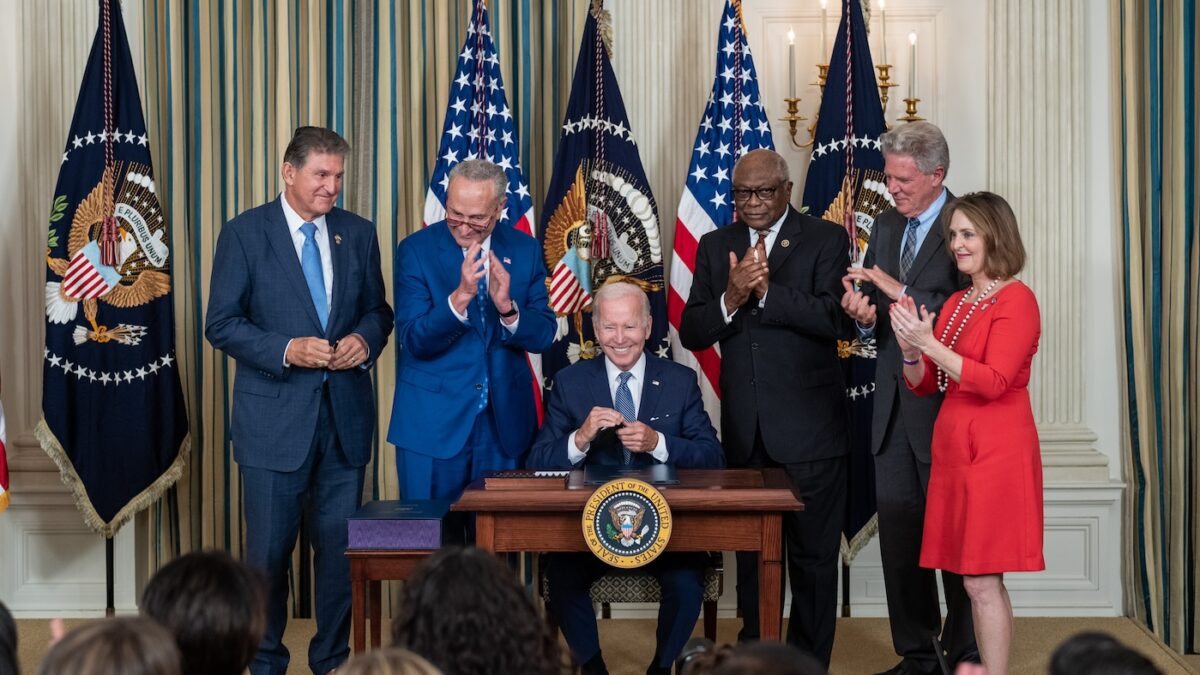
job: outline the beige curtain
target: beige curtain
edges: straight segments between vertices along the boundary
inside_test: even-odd
[[[1200,161],[1198,106],[1200,101],[1196,39],[1200,29],[1197,0],[1111,0],[1114,91],[1117,97],[1116,156],[1121,220],[1119,229],[1121,338],[1124,355],[1124,475],[1129,488],[1124,520],[1124,585],[1127,610],[1169,645],[1182,652],[1200,649],[1197,627],[1198,535],[1200,531],[1200,380],[1196,363],[1200,333]]]
[[[341,132],[354,147],[344,189],[344,206],[377,223],[390,299],[393,262],[387,252],[420,225],[426,189],[439,139],[453,72],[473,4],[467,0],[389,1],[321,0],[166,0],[148,4],[141,36],[145,46],[144,104],[164,207],[170,215],[177,260],[175,293],[178,348],[192,429],[193,456],[180,483],[149,512],[151,570],[184,551],[215,546],[241,555],[243,536],[240,486],[228,429],[235,364],[204,342],[203,327],[213,252],[222,224],[238,213],[275,197],[281,189],[278,173],[284,147],[298,124],[324,125]],[[488,9],[521,146],[521,161],[538,207],[545,191],[588,1],[492,0]],[[365,499],[397,497],[394,450],[385,440],[395,377],[395,349],[390,344],[375,370],[379,426],[376,459],[368,469]],[[131,39],[138,39],[136,26],[130,26]]]

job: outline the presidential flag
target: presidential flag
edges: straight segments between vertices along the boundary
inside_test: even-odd
[[[188,443],[188,426],[175,353],[169,226],[157,194],[143,115],[119,3],[114,0],[100,0],[100,22],[85,71],[50,207],[48,236],[43,259],[47,265],[45,293],[46,344],[44,349],[42,419],[35,432],[40,443],[59,468],[64,482],[71,488],[87,525],[108,537],[139,510],[147,507],[180,476]]]
[[[442,221],[445,216],[445,202],[450,170],[460,161],[471,158],[482,158],[503,167],[509,182],[505,211],[499,225],[507,225],[532,235],[533,212],[531,196],[520,166],[516,130],[505,93],[497,52],[491,37],[489,19],[484,0],[476,0],[466,38],[459,54],[431,184],[427,192],[423,222],[428,225]]]
[[[549,276],[547,283],[550,304],[559,319],[555,342],[543,355],[543,370],[547,377],[573,362],[600,356],[590,321],[592,293],[607,281],[624,281],[638,285],[649,295],[652,312],[652,333],[646,345],[660,357],[669,358],[662,250],[657,209],[642,164],[617,81],[610,62],[611,48],[604,36],[611,35],[608,15],[599,2],[593,2],[586,20],[540,230]]]
[[[885,185],[880,139],[886,127],[875,78],[865,25],[858,0],[844,0],[842,18],[830,59],[828,75],[819,112],[803,203],[811,213],[844,226],[851,237],[850,259],[860,261],[869,241],[875,216],[892,205]],[[863,340],[856,338],[850,342],[840,341],[851,416],[847,511],[844,529],[843,560],[848,564],[876,531],[874,469],[870,446],[876,348],[874,338]]]
[[[697,370],[706,409],[718,429],[720,417],[720,354],[717,345],[693,354],[681,346],[678,335],[682,312],[690,293],[698,242],[705,233],[734,222],[735,216],[730,190],[734,164],[741,156],[754,149],[774,147],[769,122],[761,101],[755,68],[741,15],[741,0],[727,0],[719,29],[715,79],[699,128],[691,157],[689,173],[677,212],[668,303],[671,344],[677,361]]]

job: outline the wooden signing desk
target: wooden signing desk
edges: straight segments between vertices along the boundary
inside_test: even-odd
[[[759,553],[760,636],[766,640],[780,640],[782,609],[782,513],[804,510],[783,469],[679,469],[679,485],[657,486],[670,504],[674,526],[666,551],[751,551]],[[451,510],[476,513],[476,546],[494,552],[589,552],[583,538],[581,519],[585,503],[598,486],[584,485],[582,471],[574,471],[564,489],[485,489],[481,479],[469,486]],[[351,566],[353,646],[356,653],[366,647],[366,608],[370,603],[372,647],[381,645],[381,580],[407,579],[416,565],[433,551],[348,550]]]
[[[679,485],[657,486],[670,505],[674,525],[666,551],[753,551],[759,553],[760,636],[766,640],[778,640],[781,634],[782,512],[803,510],[803,504],[795,494],[783,469],[729,469],[723,470],[679,469]],[[586,501],[598,486],[584,486],[582,471],[574,471],[565,490],[485,490],[480,480],[471,485],[451,509],[476,513],[476,546],[495,552],[588,552],[582,532],[581,517]]]

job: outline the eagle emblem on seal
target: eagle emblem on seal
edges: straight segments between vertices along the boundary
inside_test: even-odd
[[[656,207],[651,195],[637,188],[634,177],[622,168],[603,159],[584,159],[577,168],[570,187],[548,221],[544,241],[544,257],[550,273],[546,281],[550,306],[557,314],[559,326],[554,340],[564,338],[572,324],[579,343],[567,345],[570,362],[593,358],[599,353],[592,340],[585,339],[583,315],[591,310],[592,292],[606,282],[623,281],[636,284],[649,294],[661,290],[663,253]]]
[[[169,248],[165,241],[166,227],[149,166],[131,162],[117,162],[78,205],[73,216],[67,242],[67,259],[46,257],[48,268],[61,279],[47,282],[45,290],[46,314],[50,323],[67,324],[76,321],[80,304],[87,322],[76,327],[72,338],[77,345],[89,341],[137,345],[146,334],[147,327],[122,323],[110,327],[97,320],[101,303],[117,308],[128,308],[146,304],[171,292],[171,282],[168,265]],[[55,204],[55,216],[66,208],[61,197]]]
[[[607,533],[610,538],[619,542],[622,546],[630,547],[641,543],[642,538],[649,529],[649,526],[643,526],[642,522],[645,515],[645,508],[639,504],[628,501],[622,501],[608,508],[611,523]]]

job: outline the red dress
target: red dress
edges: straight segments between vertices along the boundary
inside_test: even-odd
[[[933,430],[931,467],[920,561],[921,566],[970,575],[1043,570],[1043,492],[1039,442],[1027,388],[1031,365],[1041,332],[1038,304],[1030,288],[1015,280],[984,299],[970,316],[952,349],[964,358],[960,383],[948,378],[947,391]],[[916,386],[909,385],[918,395],[937,391],[937,367],[925,357],[925,378]],[[939,337],[965,290],[948,298],[937,320],[933,336]],[[946,337],[949,341],[971,307],[964,303]]]

